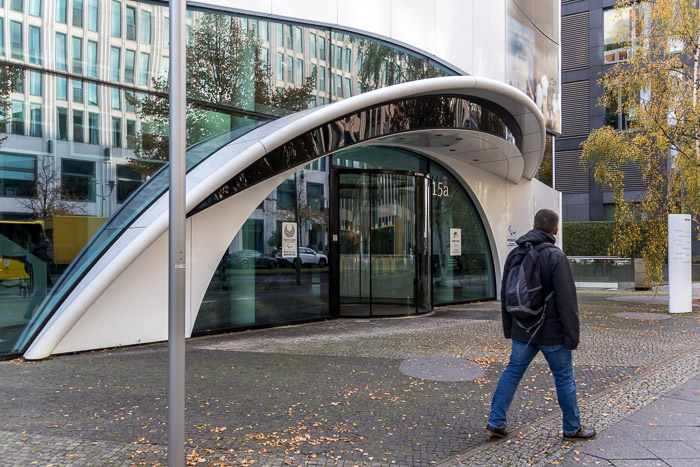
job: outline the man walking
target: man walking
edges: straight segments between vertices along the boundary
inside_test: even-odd
[[[577,348],[579,341],[579,321],[575,285],[567,257],[560,249],[554,246],[558,229],[559,216],[551,210],[541,209],[535,216],[533,229],[517,240],[518,247],[508,255],[504,269],[501,293],[503,326],[505,337],[512,339],[512,350],[509,363],[500,378],[493,398],[486,431],[493,436],[504,437],[508,434],[506,428],[507,412],[510,407],[520,380],[537,353],[542,352],[554,376],[559,405],[563,413],[563,440],[593,439],[596,435],[595,429],[581,426],[572,361],[572,351]],[[537,252],[543,292],[541,297],[546,297],[543,313],[527,318],[516,318],[506,310],[506,285],[510,270],[519,267],[526,253],[533,248]]]

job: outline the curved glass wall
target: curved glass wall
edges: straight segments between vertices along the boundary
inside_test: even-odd
[[[161,170],[167,160],[169,37],[169,13],[165,3],[114,0],[73,2],[42,0],[22,9],[15,6],[28,2],[0,2],[0,139],[0,150],[0,310],[0,355],[21,351],[78,280],[122,230],[166,189],[167,173]],[[187,125],[188,163],[190,167],[247,129],[283,115],[346,98],[369,90],[402,82],[454,73],[422,56],[372,39],[329,28],[188,8],[187,21],[188,108]]]
[[[380,177],[387,181],[393,176],[386,171],[409,173],[430,173],[432,180],[429,185],[430,233],[431,242],[427,243],[432,266],[419,275],[428,282],[432,274],[432,305],[495,298],[495,282],[491,255],[483,224],[464,187],[439,164],[411,151],[385,146],[363,146],[340,151],[307,164],[272,191],[244,224],[225,252],[211,280],[195,322],[194,332],[199,334],[327,318],[332,316],[330,298],[333,286],[342,291],[346,284],[330,282],[329,271],[333,257],[330,248],[330,211],[349,211],[348,198],[333,199],[329,185],[334,174],[351,171],[356,178],[367,175],[367,179],[357,186],[361,189],[370,189],[369,176]],[[402,282],[408,257],[396,257],[396,238],[404,239],[407,229],[406,213],[416,211],[414,204],[401,216],[401,203],[397,201],[398,186],[393,186],[377,205],[371,227],[373,241],[377,244],[380,258],[362,267],[378,276],[376,287],[391,288],[396,297],[406,295],[399,289],[413,286],[413,281]],[[281,253],[283,222],[296,222],[298,230],[297,260],[284,258]],[[455,256],[450,249],[450,231],[459,228],[462,238],[460,254]],[[416,313],[416,306],[399,309],[398,314]],[[341,236],[348,225],[339,225]],[[390,244],[388,255],[381,249]],[[361,285],[353,283],[353,291]],[[422,311],[430,309],[429,302]],[[400,259],[403,269],[397,267]]]
[[[312,320],[328,316],[329,278],[328,234],[329,185],[328,157],[314,161],[295,173],[270,193],[244,224],[225,252],[211,281],[196,319],[193,332],[200,334],[224,330]],[[281,251],[283,226],[290,222],[297,224],[297,258],[284,258]]]
[[[431,163],[429,171],[433,178],[432,191],[432,244],[433,248],[432,261],[433,303],[437,305],[441,304],[488,299],[495,299],[496,293],[492,258],[483,224],[470,198],[459,182],[447,171],[435,163]],[[454,229],[459,229],[460,242],[458,255],[450,250],[450,238],[454,233]]]

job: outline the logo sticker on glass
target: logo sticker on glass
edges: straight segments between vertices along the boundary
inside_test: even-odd
[[[281,241],[282,247],[282,258],[297,258],[297,224],[292,222],[282,222],[282,237]]]
[[[450,228],[450,256],[459,256],[462,254],[461,249],[461,229],[457,228]]]

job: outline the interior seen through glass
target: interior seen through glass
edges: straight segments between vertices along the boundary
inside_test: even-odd
[[[432,305],[495,298],[495,288],[491,257],[483,225],[465,189],[446,169],[416,153],[398,148],[369,146],[348,149],[308,164],[273,190],[248,219],[227,248],[212,278],[195,323],[194,332],[199,333],[321,319],[333,316],[331,300],[333,288],[337,288],[340,316],[361,316],[404,315],[428,311]],[[282,222],[296,222],[298,230],[297,259],[282,257]],[[338,215],[338,279],[331,283],[333,248],[330,214],[334,209]],[[461,241],[458,253],[450,250],[451,229],[460,229]],[[331,179],[337,177],[337,197],[331,193]],[[420,246],[425,244],[425,265],[420,264]]]

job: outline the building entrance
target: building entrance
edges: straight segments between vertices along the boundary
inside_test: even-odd
[[[337,213],[331,224],[333,251],[333,309],[335,316],[364,317],[415,314],[429,311],[431,307],[429,257],[430,251],[430,211],[429,206],[430,180],[424,173],[354,170],[335,170],[333,175]]]

